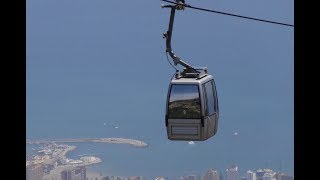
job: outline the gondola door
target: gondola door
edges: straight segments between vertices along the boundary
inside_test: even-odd
[[[189,141],[193,140],[197,141],[202,139],[201,124],[202,111],[201,104],[200,88],[198,84],[171,84],[168,95],[167,107],[166,124],[167,128],[168,138],[172,140],[185,140]]]
[[[218,107],[218,103],[217,94],[214,81],[213,79],[203,84],[202,86],[204,98],[204,112],[205,116],[204,121],[206,125],[205,128],[205,137],[203,138],[207,139],[211,137],[216,134],[218,125],[219,112]]]

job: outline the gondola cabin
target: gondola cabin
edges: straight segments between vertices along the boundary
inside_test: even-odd
[[[217,131],[218,127],[219,110],[217,92],[214,80],[212,75],[206,74],[205,75],[197,78],[191,77],[176,77],[172,79],[169,88],[167,97],[165,121],[166,125],[168,139],[172,140],[191,141],[203,141],[215,135]]]

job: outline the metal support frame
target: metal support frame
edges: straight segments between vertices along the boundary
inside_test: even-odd
[[[173,60],[175,65],[179,64],[186,68],[184,68],[183,72],[179,73],[181,72],[177,71],[176,76],[176,78],[184,77],[191,78],[197,78],[202,77],[207,73],[207,69],[205,68],[197,68],[197,69],[188,64],[179,58],[173,51],[171,47],[171,41],[173,29],[174,18],[175,14],[175,10],[184,10],[185,6],[181,5],[178,4],[182,4],[185,4],[184,0],[176,0],[177,3],[179,3],[175,5],[162,5],[162,8],[171,8],[171,11],[169,25],[168,30],[163,34],[164,36],[162,37],[166,38],[166,52],[168,52],[170,56]],[[200,70],[203,70],[203,72],[198,71]]]

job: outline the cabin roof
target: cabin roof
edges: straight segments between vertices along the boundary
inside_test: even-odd
[[[174,78],[171,80],[171,84],[187,84],[185,83],[190,84],[202,84],[214,78],[212,77],[214,76],[207,74],[206,76],[201,78],[202,79],[194,78],[180,78],[178,79]]]

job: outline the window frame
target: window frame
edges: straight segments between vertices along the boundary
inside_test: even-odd
[[[217,91],[214,79],[210,80],[212,81],[212,83],[214,90],[215,94],[214,92],[215,100],[215,107],[214,105],[215,112],[219,113],[219,111],[218,98]]]
[[[204,102],[204,107],[205,115],[207,116],[211,116],[215,114],[216,112],[217,114],[217,101],[216,90],[214,82],[214,80],[212,79],[202,84],[204,99],[205,99]],[[207,83],[211,83],[212,90],[213,96],[213,113],[211,114],[209,114],[208,102],[206,86]]]
[[[200,91],[200,86],[199,84],[191,83],[189,84],[170,84],[169,93],[168,91],[167,105],[166,112],[167,110],[167,115],[165,115],[169,118],[167,119],[201,119],[203,115],[202,110],[203,109],[202,104],[202,100],[203,102]],[[169,109],[170,99],[172,90],[172,86],[174,85],[181,85],[179,86],[188,85],[192,85],[197,86],[199,99],[200,103],[200,116],[197,118],[173,118],[169,116]]]

